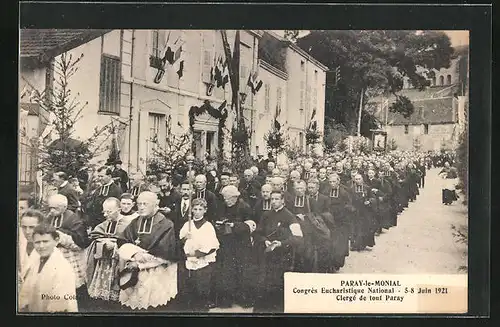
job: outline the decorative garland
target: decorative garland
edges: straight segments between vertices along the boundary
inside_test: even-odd
[[[226,108],[227,101],[226,100],[217,108],[212,107],[209,101],[205,100],[202,106],[199,107],[195,106],[191,106],[189,110],[189,123],[191,132],[194,133],[194,128],[195,118],[201,115],[206,112],[212,117],[219,120],[218,127],[218,140],[219,156],[221,157],[223,152],[224,136],[224,129],[226,120],[228,116],[228,112]]]

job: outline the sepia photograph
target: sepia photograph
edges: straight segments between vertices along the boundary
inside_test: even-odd
[[[199,313],[208,314],[319,313],[466,313],[468,309],[468,198],[469,30],[380,30],[44,29],[20,28],[19,75],[17,313]]]

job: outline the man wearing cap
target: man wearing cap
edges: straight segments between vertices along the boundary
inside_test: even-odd
[[[215,274],[216,302],[217,306],[222,307],[228,307],[234,304],[238,304],[245,307],[253,306],[253,286],[252,279],[249,273],[249,267],[252,244],[251,234],[255,230],[256,225],[252,218],[252,211],[249,205],[240,198],[240,193],[235,186],[230,185],[225,187],[222,191],[224,203],[215,222],[215,224],[220,245],[219,251],[217,257],[217,266]]]
[[[79,195],[77,191],[72,187],[68,180],[68,175],[63,172],[58,172],[53,174],[53,180],[54,184],[58,189],[58,193],[63,195],[67,198],[68,202],[68,209],[75,213],[80,206],[79,199]]]
[[[113,179],[117,181],[117,185],[119,185],[122,191],[122,193],[127,191],[129,189],[128,184],[129,179],[126,171],[122,169],[121,164],[122,166],[122,161],[120,160],[116,160],[114,166],[114,170],[113,170],[111,175]]]

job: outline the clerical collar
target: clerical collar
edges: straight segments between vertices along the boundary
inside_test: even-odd
[[[202,189],[204,190],[197,191],[197,198],[203,198],[204,200],[205,196],[205,193],[206,189]]]
[[[99,195],[107,196],[109,193],[110,186],[112,183],[112,182],[108,184],[102,186],[100,190]]]
[[[114,234],[116,233],[117,225],[119,219],[115,220],[113,220],[109,221],[109,222],[106,229],[106,233],[109,234]]]
[[[61,227],[63,219],[63,216],[61,215],[57,216],[55,216],[53,220],[53,226],[57,229]]]
[[[274,209],[275,212],[277,212],[281,211],[284,207],[284,205],[280,206],[278,209]]]
[[[138,234],[150,234],[152,230],[153,223],[153,219],[156,213],[149,217],[142,217],[142,218],[139,225]]]
[[[296,195],[295,200],[294,206],[296,207],[300,207],[300,208],[304,207],[304,196],[297,196]]]
[[[68,181],[65,181],[58,187],[61,188],[65,187],[68,183]]]
[[[337,198],[338,198],[339,190],[339,186],[335,187],[337,188],[332,188],[330,192],[330,197]]]
[[[263,203],[263,210],[265,210],[266,211],[271,210],[271,201],[270,199],[266,200],[264,198]]]

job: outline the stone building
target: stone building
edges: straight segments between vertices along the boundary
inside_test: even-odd
[[[234,114],[231,110],[231,84],[215,85],[213,78],[214,69],[222,64],[225,59],[221,31],[217,30],[21,30],[20,47],[20,72],[21,108],[28,108],[30,116],[39,118],[31,120],[29,129],[37,136],[45,129],[49,118],[30,99],[30,92],[53,88],[54,66],[64,54],[76,58],[83,54],[77,70],[72,77],[68,86],[80,101],[88,103],[75,127],[75,138],[87,139],[95,129],[112,124],[116,126],[118,143],[124,168],[130,171],[145,171],[147,163],[155,154],[155,150],[163,146],[170,133],[178,135],[190,132],[195,156],[200,158],[231,150],[231,142],[228,134],[234,121]],[[254,154],[266,152],[263,136],[270,126],[270,118],[274,115],[277,103],[281,106],[281,119],[288,129],[291,138],[304,143],[303,138],[312,110],[315,108],[319,129],[323,129],[324,103],[325,67],[294,45],[280,39],[284,56],[283,67],[277,67],[260,56],[267,45],[260,44],[262,39],[275,38],[272,32],[253,30],[240,30],[239,59],[240,96],[243,100],[243,112],[246,124],[251,129],[251,150]],[[228,114],[224,126],[220,126],[219,121],[206,111],[190,119],[190,110],[194,107],[200,108],[205,105],[222,110],[227,108]],[[166,47],[170,47],[172,64],[166,64],[164,76],[157,75]],[[248,85],[249,77],[256,73],[263,82],[262,88],[254,94]],[[234,49],[236,31],[230,29],[227,34],[229,46]],[[107,157],[106,152],[98,160]]]

